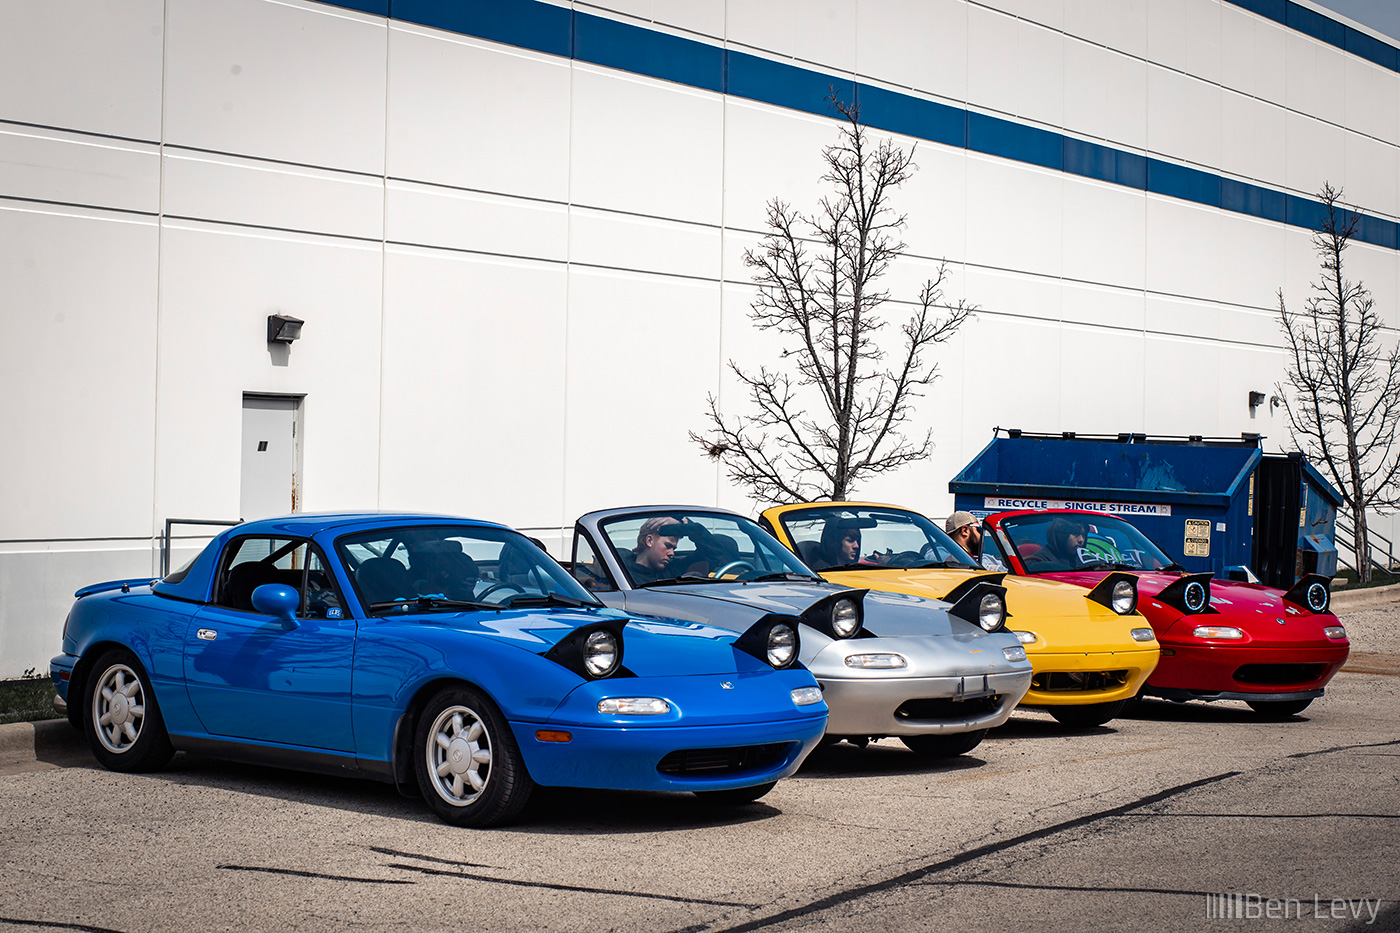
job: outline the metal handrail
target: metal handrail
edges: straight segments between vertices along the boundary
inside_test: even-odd
[[[226,527],[241,524],[244,519],[234,520],[212,520],[167,518],[165,522],[161,551],[161,578],[167,576],[170,571],[171,530],[173,525],[206,525]]]
[[[1378,531],[1368,528],[1368,553],[1364,559],[1388,576],[1396,576],[1395,564],[1394,543],[1387,537]],[[1346,550],[1352,552],[1359,564],[1363,558],[1356,553],[1355,527],[1345,519],[1343,513],[1339,512],[1335,521],[1336,537],[1339,545],[1346,545]],[[1376,558],[1375,551],[1379,549],[1379,542],[1384,542],[1386,546],[1384,550],[1387,562],[1383,563]],[[1338,561],[1359,574],[1359,568],[1341,557],[1342,548],[1338,547]]]

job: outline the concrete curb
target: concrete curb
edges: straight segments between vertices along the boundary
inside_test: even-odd
[[[1334,613],[1379,608],[1400,602],[1400,583],[1386,586],[1349,590],[1334,591],[1331,595],[1331,609]]]
[[[21,765],[47,759],[57,754],[70,754],[86,750],[86,744],[82,735],[71,727],[66,719],[0,725],[0,767]]]

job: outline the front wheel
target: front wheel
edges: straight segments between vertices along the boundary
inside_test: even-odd
[[[1048,707],[1048,711],[1061,724],[1075,728],[1087,728],[1101,726],[1122,714],[1127,704],[1127,700],[1092,704]]]
[[[425,706],[415,731],[416,775],[424,799],[443,821],[459,826],[482,827],[499,826],[514,820],[525,806],[535,786],[524,765],[522,756],[504,717],[489,698],[474,688],[461,685],[441,689]]]
[[[1256,712],[1265,717],[1279,719],[1288,718],[1302,712],[1312,704],[1313,698],[1278,701],[1247,701],[1248,705]]]
[[[954,757],[967,753],[979,745],[987,734],[988,730],[982,729],[968,732],[945,735],[921,735],[900,737],[900,741],[913,752],[923,757],[940,759]]]
[[[764,796],[775,787],[776,781],[748,787],[724,790],[695,792],[697,797],[704,802],[721,806],[746,804],[757,800]]]
[[[118,772],[138,772],[156,770],[166,764],[174,753],[148,678],[136,657],[122,648],[105,652],[93,666],[86,692],[86,735],[93,754],[104,767]]]

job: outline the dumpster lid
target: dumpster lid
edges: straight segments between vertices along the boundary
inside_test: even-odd
[[[1035,435],[1010,430],[1005,438],[998,434],[949,484],[949,492],[1003,497],[1092,498],[1227,507],[1263,456],[1256,437],[1235,439],[1173,438],[1155,439],[1129,433],[1117,436]]]

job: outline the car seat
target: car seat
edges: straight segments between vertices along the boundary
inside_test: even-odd
[[[355,579],[368,608],[371,604],[411,598],[415,595],[410,572],[402,563],[391,557],[377,557],[366,560],[355,572]]]

